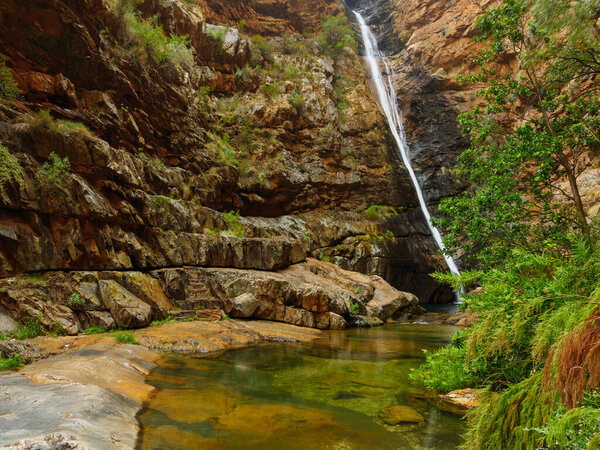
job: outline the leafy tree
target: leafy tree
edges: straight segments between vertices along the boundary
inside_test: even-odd
[[[439,210],[446,216],[433,222],[447,232],[446,245],[451,250],[462,248],[472,261],[491,267],[508,258],[515,245],[534,251],[540,250],[563,252],[568,248],[572,228],[592,245],[590,224],[582,201],[578,178],[591,165],[589,155],[600,149],[600,116],[595,84],[590,77],[599,69],[596,46],[583,31],[595,17],[565,5],[547,16],[549,5],[557,5],[556,1],[545,0],[535,5],[534,11],[544,18],[529,13],[531,4],[522,0],[507,0],[501,6],[491,9],[478,20],[477,27],[482,33],[475,39],[488,42],[488,47],[477,60],[480,70],[476,73],[461,78],[461,82],[477,82],[485,85],[479,92],[484,104],[460,116],[459,120],[464,132],[470,136],[470,148],[459,157],[458,172],[468,180],[471,187],[463,195],[443,201]],[[567,18],[578,23],[568,36],[560,32],[559,24]],[[518,60],[520,69],[517,73],[510,72],[503,63],[512,55]],[[507,118],[515,119],[507,125]]]

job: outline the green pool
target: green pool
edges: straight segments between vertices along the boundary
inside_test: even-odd
[[[433,349],[448,343],[457,328],[437,325],[405,325],[396,324],[374,328],[329,332],[320,340],[310,345],[288,344],[272,344],[231,351],[214,358],[190,358],[170,356],[162,360],[147,381],[158,388],[157,395],[140,417],[142,432],[138,449],[453,449],[459,446],[463,423],[459,418],[436,408],[432,402],[424,399],[421,391],[408,382],[408,373],[423,360],[423,349]],[[380,410],[399,404],[423,420],[418,423],[402,423],[392,426],[382,422]]]

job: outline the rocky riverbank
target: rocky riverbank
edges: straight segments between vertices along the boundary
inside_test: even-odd
[[[233,320],[217,322],[190,322],[166,324],[132,332],[140,345],[119,344],[116,338],[107,335],[79,336],[56,338],[39,338],[26,342],[31,357],[47,357],[31,364],[17,372],[0,376],[0,445],[12,449],[50,448],[55,449],[93,449],[104,448],[131,449],[135,447],[139,429],[136,415],[150,398],[155,388],[145,383],[145,378],[161,355],[159,350],[188,354],[205,354],[259,343],[274,342],[298,342],[309,343],[320,335],[321,331],[284,324],[263,321],[247,322]]]

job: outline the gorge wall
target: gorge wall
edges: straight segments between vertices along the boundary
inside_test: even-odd
[[[165,280],[152,271],[192,267],[277,271],[314,257],[346,269],[383,277],[398,289],[416,294],[422,303],[451,301],[454,295],[428,276],[445,266],[421,214],[411,184],[387,134],[385,123],[371,97],[357,53],[347,46],[336,60],[322,54],[310,32],[318,30],[324,16],[344,14],[342,2],[331,0],[292,1],[268,0],[179,2],[175,0],[148,0],[137,6],[142,24],[155,18],[167,35],[188,35],[195,60],[154,62],[148,47],[133,51],[121,41],[126,21],[110,0],[9,0],[0,7],[1,52],[23,95],[17,100],[0,102],[0,142],[20,164],[20,175],[0,185],[0,301],[15,319],[42,314],[50,325],[68,315],[76,330],[106,319],[81,319],[68,300],[80,290],[89,311],[106,311],[109,307],[90,306],[98,294],[84,294],[79,285],[108,278],[131,294],[137,290],[122,279],[142,273],[145,283],[167,291]],[[390,29],[380,30],[393,56],[398,90],[409,124],[409,134],[428,197],[433,202],[456,187],[444,171],[463,143],[454,129],[455,106],[469,96],[452,85],[451,47],[442,56],[422,42],[423,23],[402,13],[410,4],[381,4],[381,15],[393,7],[400,13]],[[149,319],[163,317],[170,306],[139,292],[134,298],[151,303]],[[355,294],[346,296],[346,312],[355,300],[362,305],[370,301]],[[406,45],[393,36],[400,30],[413,31]],[[374,205],[385,205],[369,215],[363,212]],[[443,127],[435,119],[439,106]],[[283,311],[274,319],[287,321]]]

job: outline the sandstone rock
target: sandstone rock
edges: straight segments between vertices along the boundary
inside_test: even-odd
[[[99,283],[100,292],[104,304],[110,311],[117,325],[124,328],[137,328],[145,326],[150,323],[152,316],[152,310],[150,306],[138,298],[114,281],[110,280],[101,280]]]
[[[412,408],[408,406],[400,406],[390,406],[379,411],[379,417],[386,425],[397,425],[401,423],[420,423],[425,421],[422,415]]]
[[[457,415],[464,415],[469,409],[473,409],[482,405],[479,400],[480,396],[479,394],[475,389],[467,388],[465,389],[456,390],[446,394],[442,394],[438,396],[440,400],[437,405],[441,409]]]
[[[81,443],[75,436],[58,432],[34,438],[23,439],[15,443],[7,445],[5,448],[13,450],[29,450],[33,449],[38,450],[89,450],[89,448]]]
[[[247,318],[251,317],[259,306],[259,301],[253,294],[245,293],[234,298],[226,300],[226,311],[229,316],[236,318]]]
[[[0,341],[0,358],[10,358],[18,354],[22,357],[22,361],[24,364],[28,364],[45,356],[33,345],[27,342],[13,341]]]

